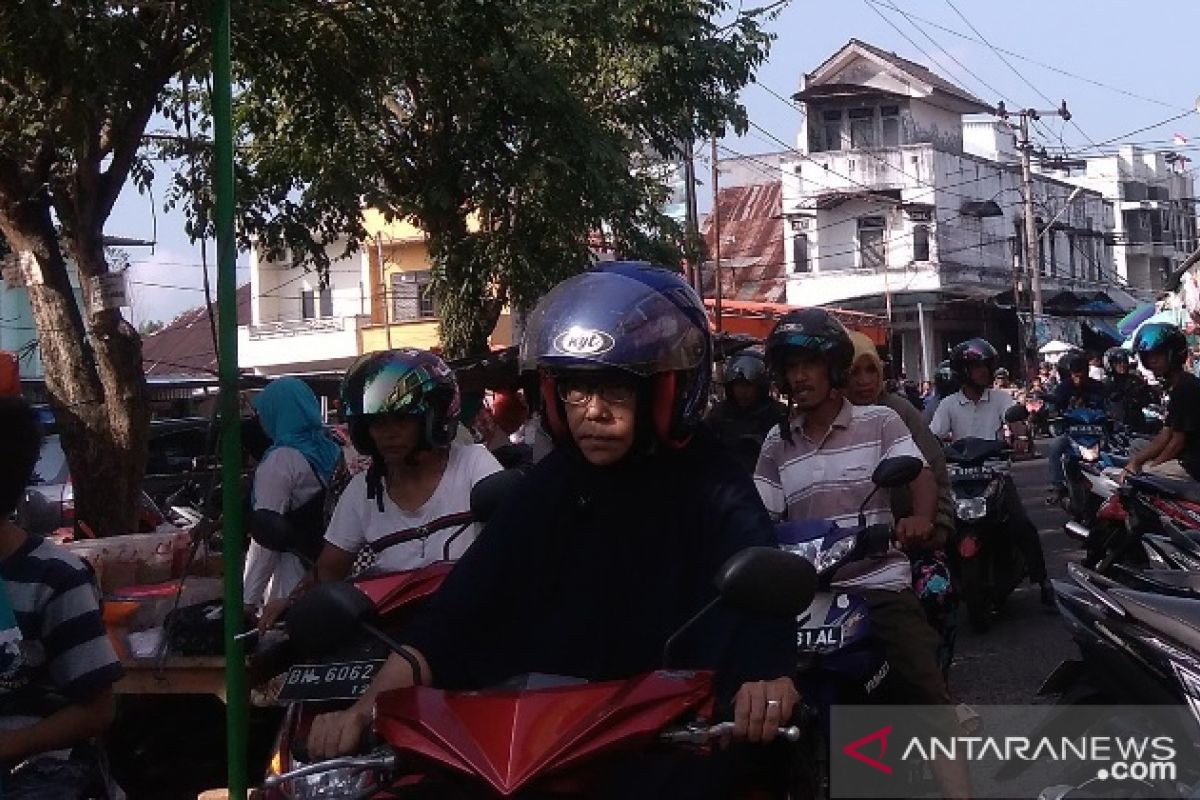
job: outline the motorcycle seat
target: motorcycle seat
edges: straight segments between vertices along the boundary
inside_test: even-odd
[[[1136,575],[1147,581],[1194,593],[1200,598],[1200,573],[1182,570],[1164,569],[1137,570]]]
[[[1169,478],[1148,474],[1129,475],[1128,482],[1135,488],[1174,498],[1180,498],[1192,502],[1200,503],[1200,484],[1195,481],[1177,478]]]
[[[1169,596],[1126,589],[1113,589],[1109,593],[1134,619],[1200,653],[1200,603],[1196,599]]]

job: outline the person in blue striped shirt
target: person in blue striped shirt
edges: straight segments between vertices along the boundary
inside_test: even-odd
[[[100,614],[99,594],[92,571],[84,562],[58,545],[27,533],[9,519],[31,477],[40,452],[41,434],[31,407],[19,398],[0,398],[0,426],[5,442],[5,455],[0,460],[0,578],[21,638],[14,648],[5,648],[4,670],[0,673],[0,784],[4,799],[105,797],[105,782],[94,740],[111,725],[116,710],[112,688],[123,672],[109,640]]]

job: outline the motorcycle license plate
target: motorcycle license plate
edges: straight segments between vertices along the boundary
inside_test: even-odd
[[[813,628],[803,628],[798,631],[798,647],[802,650],[824,650],[841,647],[842,641],[842,626],[822,626]]]
[[[832,626],[825,624],[831,607],[836,600],[832,592],[818,592],[808,609],[798,617],[797,645],[801,651],[823,651],[840,647],[842,640],[842,626]]]
[[[385,662],[381,659],[375,660],[321,664],[294,665],[288,672],[277,698],[282,701],[345,700],[354,700],[362,695]]]
[[[1100,425],[1075,425],[1068,428],[1068,435],[1073,438],[1081,436],[1099,436],[1104,434],[1104,428]]]
[[[963,479],[978,478],[986,477],[991,471],[982,466],[966,467],[952,466],[948,468],[948,473],[951,478]]]

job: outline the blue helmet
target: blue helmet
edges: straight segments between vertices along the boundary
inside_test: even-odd
[[[1142,325],[1136,332],[1132,345],[1133,352],[1141,359],[1145,354],[1164,349],[1168,351],[1172,368],[1177,369],[1182,368],[1186,362],[1188,351],[1187,338],[1181,329],[1173,324],[1162,322],[1151,322]]]
[[[711,387],[713,350],[706,311],[694,291],[678,273],[641,262],[607,262],[562,282],[542,298],[528,318],[520,349],[521,370],[539,372],[547,425],[557,439],[569,436],[555,384],[559,373],[580,370],[619,370],[646,381],[654,430],[660,442],[676,446],[684,445],[706,410]]]

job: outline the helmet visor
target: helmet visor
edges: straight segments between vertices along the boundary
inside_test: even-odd
[[[581,274],[561,283],[540,301],[528,319],[520,350],[521,371],[544,369],[616,368],[641,376],[695,368],[710,358],[711,348],[707,320],[693,291],[682,285],[664,292],[626,275],[598,272]]]
[[[366,416],[383,414],[394,415],[419,414],[428,410],[428,390],[436,385],[436,376],[432,374],[432,367],[393,362],[383,363],[380,369],[365,379],[362,392],[362,414]]]
[[[1169,345],[1170,339],[1179,329],[1174,326],[1163,323],[1150,323],[1142,326],[1137,333],[1134,344],[1135,352],[1144,353],[1163,348]]]

